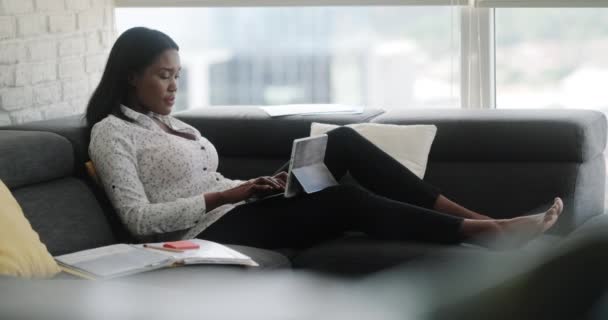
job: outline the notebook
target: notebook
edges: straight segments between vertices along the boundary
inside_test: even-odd
[[[68,273],[88,279],[109,279],[172,266],[192,264],[229,264],[249,266],[259,266],[250,257],[221,244],[210,241],[198,239],[191,239],[190,241],[199,245],[199,249],[185,250],[181,252],[144,248],[144,244],[117,244],[80,251],[55,257],[62,270]],[[162,247],[164,243],[151,243],[150,245],[157,247]]]
[[[325,154],[327,146],[328,136],[325,134],[321,135],[297,139],[293,141],[287,180],[285,191],[272,194],[262,197],[253,197],[247,200],[247,202],[254,202],[270,198],[282,196],[286,198],[294,197],[302,192],[309,193],[313,193],[338,184],[331,172],[326,166],[324,162]]]

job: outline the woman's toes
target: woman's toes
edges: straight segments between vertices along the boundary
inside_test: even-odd
[[[559,216],[563,211],[564,207],[563,200],[561,198],[557,197],[555,201],[558,207],[558,210],[557,215]]]
[[[559,217],[563,210],[563,201],[559,197],[555,198],[554,203],[551,208],[547,211],[543,226],[543,232],[544,232],[551,228],[557,221]]]
[[[547,219],[554,217],[558,217],[563,211],[563,201],[561,200],[562,199],[558,197],[554,199],[554,203],[553,204],[546,213],[547,213]]]

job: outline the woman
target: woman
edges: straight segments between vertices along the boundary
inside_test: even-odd
[[[119,37],[111,50],[103,76],[88,105],[86,118],[92,128],[89,152],[108,195],[123,222],[134,236],[143,241],[157,241],[197,237],[220,242],[269,248],[284,247],[307,247],[350,230],[362,231],[375,238],[393,240],[418,240],[446,243],[478,240],[482,236],[498,238],[516,231],[521,233],[514,245],[520,244],[547,230],[555,223],[563,209],[563,202],[557,197],[548,211],[534,215],[502,220],[495,220],[465,208],[441,195],[437,189],[417,177],[396,161],[351,129],[341,128],[330,131],[325,162],[338,181],[348,170],[366,189],[343,185],[334,186],[316,193],[289,198],[273,198],[246,204],[246,199],[284,190],[286,178],[286,172],[244,181],[227,179],[217,172],[218,156],[214,146],[194,128],[170,116],[177,92],[177,79],[181,70],[177,44],[162,32],[145,28],[132,28]]]

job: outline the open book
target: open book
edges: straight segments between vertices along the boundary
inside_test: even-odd
[[[249,266],[258,266],[258,264],[249,257],[228,247],[214,242],[198,239],[191,239],[190,241],[199,245],[198,249],[185,250],[181,252],[173,252],[149,248],[145,248],[143,244],[132,245],[128,244],[115,244],[54,257],[64,271],[88,279],[108,279],[177,265],[196,264],[231,264]],[[163,243],[155,243],[150,245],[162,247]]]

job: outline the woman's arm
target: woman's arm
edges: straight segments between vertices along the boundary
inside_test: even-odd
[[[224,192],[212,192],[203,194],[205,201],[207,210],[212,210],[220,206],[228,203],[224,194]]]

